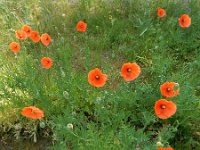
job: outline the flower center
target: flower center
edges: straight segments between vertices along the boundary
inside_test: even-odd
[[[131,68],[129,68],[128,67],[127,72],[131,72]]]
[[[165,105],[161,105],[161,109],[166,109],[166,106]]]
[[[171,88],[168,87],[167,90],[169,93],[171,90]]]
[[[48,60],[47,59],[46,64],[49,64],[51,62]]]
[[[35,111],[33,110],[30,112],[33,114],[35,114]]]
[[[100,78],[99,75],[97,75],[94,77],[98,80]]]

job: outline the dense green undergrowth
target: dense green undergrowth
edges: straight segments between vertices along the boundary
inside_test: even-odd
[[[72,4],[63,0],[57,1],[40,0],[20,1],[0,1],[0,46],[1,50],[0,59],[0,128],[1,142],[9,139],[38,141],[44,138],[52,139],[50,149],[133,149],[152,150],[157,148],[156,143],[160,140],[165,146],[169,145],[175,149],[186,150],[198,149],[200,132],[199,119],[200,78],[198,73],[200,68],[200,47],[199,43],[200,37],[200,5],[199,1],[188,2],[181,0],[174,1],[168,0],[147,1],[139,0],[116,0],[112,2],[97,0],[87,0]],[[156,100],[162,98],[159,89],[161,84],[167,81],[177,81],[180,85],[180,94],[172,100],[177,104],[177,111],[174,116],[166,120],[158,119],[154,113],[154,105]],[[10,42],[15,41],[15,30],[20,29],[23,24],[29,24],[33,29],[38,30],[40,34],[47,33],[52,37],[52,42],[49,47],[44,47],[41,43],[35,44],[30,40],[21,42],[21,52],[15,56],[8,48]],[[121,66],[127,62],[136,62],[142,67],[142,73],[137,79],[129,83],[125,82],[120,74]],[[95,88],[88,84],[87,79],[88,72],[97,67],[101,68],[109,77],[107,84],[102,88]],[[20,115],[22,107],[34,105],[42,109],[45,113],[45,118],[39,121],[33,121]],[[183,14],[189,14],[192,20],[191,28],[183,29],[178,25],[178,18]],[[54,63],[52,69],[44,70],[40,65],[40,59],[45,56],[51,57]],[[84,33],[77,32],[75,26],[80,19],[88,23],[88,30]],[[159,6],[165,8],[167,15],[163,18],[157,18],[157,10]],[[69,123],[73,124],[73,130],[67,127]]]

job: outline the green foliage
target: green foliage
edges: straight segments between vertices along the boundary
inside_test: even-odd
[[[2,36],[0,38],[1,58],[0,67],[0,135],[5,138],[9,138],[8,135],[15,135],[16,139],[30,139],[34,141],[47,137],[53,142],[49,149],[137,149],[148,150],[157,148],[155,143],[159,141],[166,146],[170,145],[175,149],[197,149],[200,145],[199,141],[200,83],[198,72],[200,68],[200,54],[199,41],[200,29],[199,25],[200,3],[196,0],[186,3],[181,0],[173,1],[156,0],[158,1],[124,0],[105,1],[101,0],[83,0],[75,5],[65,1],[33,0],[28,1],[23,0],[19,2],[2,0],[0,4],[0,32]],[[175,81],[179,83],[181,90],[179,95],[171,99],[177,104],[177,111],[174,116],[166,120],[159,120],[154,113],[154,103],[162,97],[159,90],[161,84],[166,81]],[[29,39],[21,43],[21,52],[15,56],[8,49],[8,44],[12,41],[16,41],[14,32],[25,24],[30,25],[34,30],[38,30],[40,34],[47,33],[52,37],[52,42],[47,48],[40,43],[35,44]],[[105,87],[97,89],[88,85],[87,78],[88,71],[98,66],[108,75],[109,79]],[[121,66],[127,62],[136,62],[142,67],[142,74],[135,80],[129,83],[125,82],[120,75]],[[34,104],[45,112],[45,119],[35,122],[20,115],[21,109]],[[192,26],[186,30],[178,26],[178,18],[185,13],[192,17]],[[53,68],[45,71],[40,65],[40,59],[45,56],[51,57],[53,61]],[[88,23],[88,30],[84,33],[77,33],[75,26],[80,19]],[[157,6],[164,7],[168,15],[162,19],[157,17]],[[73,124],[73,129],[67,127],[69,123]]]

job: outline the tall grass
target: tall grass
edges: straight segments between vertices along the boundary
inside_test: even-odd
[[[118,0],[110,2],[99,0],[83,0],[73,5],[66,1],[31,0],[28,2],[24,0],[19,1],[0,1],[0,34],[1,61],[0,86],[0,124],[2,140],[14,136],[18,139],[24,139],[39,140],[43,137],[50,137],[52,142],[51,149],[145,149],[156,149],[156,142],[160,141],[166,146],[170,145],[175,149],[199,149],[199,110],[200,82],[198,72],[200,68],[200,58],[199,37],[200,33],[199,20],[199,1],[192,1],[184,4],[182,0],[172,1],[164,1]],[[173,117],[166,120],[159,120],[154,113],[154,107],[155,101],[162,97],[159,90],[160,85],[166,81],[175,81],[180,84],[181,92],[173,101],[177,104],[177,112]],[[20,53],[15,56],[8,48],[9,42],[16,41],[14,32],[25,24],[30,25],[34,30],[38,30],[40,34],[47,33],[52,36],[52,43],[47,48],[40,43],[34,44],[30,39],[20,43],[22,47]],[[87,81],[87,72],[97,67],[102,68],[110,77],[105,87],[98,89],[90,86]],[[136,62],[142,67],[142,73],[139,78],[127,84],[120,75],[121,66],[127,62]],[[22,107],[34,105],[44,110],[46,118],[35,122],[20,115]],[[186,30],[178,26],[178,18],[185,13],[192,17],[192,26]],[[52,69],[44,70],[40,65],[40,59],[45,56],[52,57],[54,64]],[[80,19],[88,23],[88,30],[84,33],[77,33],[75,26]],[[167,13],[166,17],[162,19],[158,18],[156,12],[158,6],[165,8]],[[69,123],[73,123],[74,129],[66,128]]]

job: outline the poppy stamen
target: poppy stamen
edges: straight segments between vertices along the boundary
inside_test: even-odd
[[[167,107],[165,105],[161,105],[161,109],[165,109]]]
[[[168,87],[167,90],[168,92],[171,91],[171,88]]]
[[[98,80],[100,77],[97,75],[94,77]]]
[[[129,68],[128,67],[127,72],[131,72],[131,69]]]
[[[36,113],[32,110],[31,113],[34,114]]]

